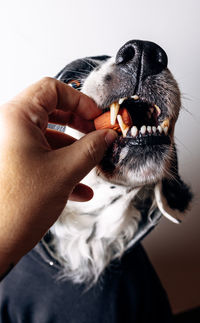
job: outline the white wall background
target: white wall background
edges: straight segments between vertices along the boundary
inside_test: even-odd
[[[46,75],[53,76],[66,64],[74,59],[90,55],[108,54],[114,55],[125,42],[131,39],[141,39],[154,41],[164,48],[168,55],[170,68],[178,81],[183,95],[183,108],[176,130],[176,140],[179,152],[180,166],[181,173],[185,180],[192,185],[195,196],[192,209],[188,217],[183,224],[179,226],[163,221],[157,229],[145,239],[145,246],[168,292],[172,306],[175,312],[189,308],[200,304],[200,206],[199,196],[200,186],[200,142],[199,133],[200,111],[200,90],[199,79],[200,65],[199,61],[200,53],[199,33],[200,27],[199,17],[200,7],[200,1],[196,0],[110,0],[83,0],[79,1],[55,0],[29,0],[7,1],[0,0],[0,103],[4,102],[31,83]]]

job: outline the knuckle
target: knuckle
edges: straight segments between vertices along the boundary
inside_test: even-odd
[[[31,99],[35,106],[37,106],[37,105],[41,107],[48,108],[48,106],[55,106],[57,101],[56,81],[56,80],[50,77],[44,77],[39,81],[35,90],[34,94]]]
[[[43,77],[39,82],[38,87],[39,93],[46,93],[51,92],[55,93],[56,91],[56,82],[58,81],[53,78],[49,77]]]
[[[92,164],[96,165],[99,162],[98,157],[98,146],[96,142],[89,142],[87,145],[87,157],[89,157],[90,161],[91,159]]]
[[[53,78],[46,76],[44,77],[40,80],[40,81],[42,85],[47,85],[55,82],[55,80]]]

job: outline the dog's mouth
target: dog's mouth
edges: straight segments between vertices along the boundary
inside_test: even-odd
[[[152,102],[149,102],[141,98],[137,95],[134,95],[130,97],[121,98],[117,101],[110,104],[110,106],[103,110],[103,114],[96,120],[95,124],[96,128],[111,128],[117,131],[122,140],[129,141],[130,144],[135,146],[148,145],[170,145],[171,141],[170,136],[172,129],[170,122],[170,118],[164,114],[159,106]]]

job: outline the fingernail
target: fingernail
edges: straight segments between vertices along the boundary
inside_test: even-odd
[[[106,135],[105,138],[105,140],[107,144],[107,146],[109,146],[116,140],[118,136],[116,132],[113,130],[109,130]]]

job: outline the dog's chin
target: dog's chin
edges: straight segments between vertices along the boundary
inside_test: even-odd
[[[132,187],[136,187],[155,183],[161,180],[168,173],[173,155],[173,146],[170,137],[167,139],[165,144],[149,145],[137,145],[130,140],[124,140],[123,138],[119,137],[110,148],[97,168],[98,175],[110,182],[114,184]]]

